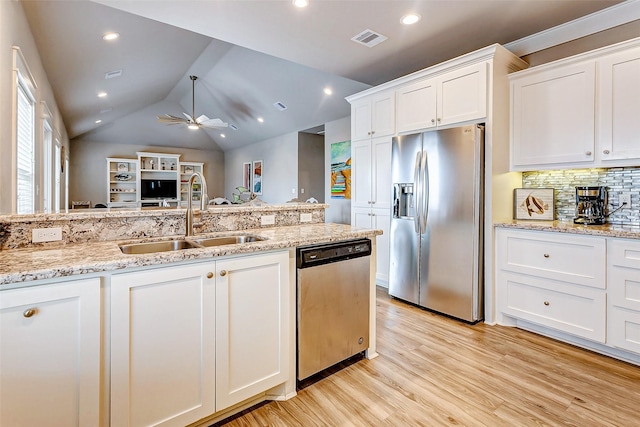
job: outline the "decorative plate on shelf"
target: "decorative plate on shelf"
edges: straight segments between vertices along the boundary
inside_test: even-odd
[[[114,175],[115,180],[120,181],[128,181],[132,179],[132,175],[121,173]]]
[[[117,170],[120,172],[128,172],[129,168],[129,167],[128,163],[124,162],[120,162],[118,163],[117,164]]]

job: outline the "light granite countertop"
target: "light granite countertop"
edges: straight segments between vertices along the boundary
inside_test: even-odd
[[[495,224],[495,227],[511,228],[529,230],[566,233],[610,237],[640,239],[640,226],[614,224],[594,225],[583,225],[575,224],[570,221],[515,221]]]
[[[177,251],[135,255],[122,254],[118,244],[139,242],[143,240],[131,241],[116,241],[68,244],[49,248],[28,248],[0,251],[0,286],[37,280],[48,279],[91,273],[106,272],[128,268],[159,265],[168,263],[212,258],[217,257],[296,247],[311,244],[325,243],[366,237],[370,238],[383,233],[379,230],[361,229],[342,224],[320,223],[238,231],[200,234],[193,238],[248,234],[260,236],[266,240],[261,241],[204,248],[185,249]],[[165,240],[172,238],[184,238],[184,236],[167,236],[161,239],[147,239],[152,241]]]

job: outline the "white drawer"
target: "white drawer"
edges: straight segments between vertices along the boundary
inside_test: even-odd
[[[610,266],[608,272],[608,292],[610,305],[622,307],[640,312],[640,269],[634,269],[617,266]]]
[[[613,265],[622,267],[626,267],[640,270],[640,240],[625,239],[617,238],[608,238],[608,245],[607,249],[609,258],[609,266]]]
[[[535,231],[507,230],[501,229],[498,235],[498,267],[504,270],[573,283],[600,289],[606,289],[606,238],[599,237],[576,235],[564,233],[552,233]]]
[[[499,272],[500,298],[500,309],[504,314],[552,328],[601,343],[605,343],[606,307],[606,291],[571,285],[530,276],[505,272]]]
[[[632,311],[617,307],[610,307],[609,312],[609,322],[607,344],[616,347],[640,354],[640,312]]]

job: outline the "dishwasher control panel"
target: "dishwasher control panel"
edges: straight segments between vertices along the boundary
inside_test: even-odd
[[[304,268],[361,257],[371,255],[371,243],[370,239],[360,239],[356,240],[301,247],[297,248],[297,268]]]

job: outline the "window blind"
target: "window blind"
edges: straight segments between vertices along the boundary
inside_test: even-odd
[[[33,97],[19,78],[17,86],[17,121],[16,125],[17,133],[16,143],[17,163],[17,213],[22,214],[33,213],[35,204],[34,189],[34,175],[35,105]]]

